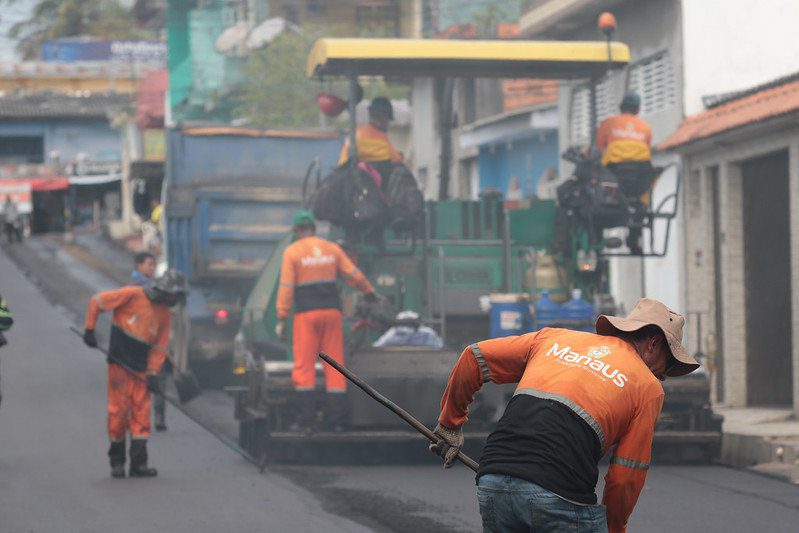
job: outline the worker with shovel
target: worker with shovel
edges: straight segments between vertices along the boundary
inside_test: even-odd
[[[179,272],[171,268],[151,285],[144,287],[129,286],[116,290],[99,293],[93,296],[88,306],[83,340],[89,347],[98,347],[94,329],[100,312],[113,311],[111,334],[108,355],[108,431],[111,444],[108,452],[113,478],[125,477],[125,441],[127,431],[131,436],[129,477],[155,477],[157,470],[148,466],[147,442],[150,432],[151,392],[159,392],[158,375],[167,355],[171,317],[169,308],[179,303],[187,293],[185,277]]]
[[[430,446],[450,467],[463,444],[462,425],[467,421],[468,405],[485,382],[519,384],[495,430],[488,436],[477,472],[477,494],[485,531],[624,531],[644,483],[649,466],[653,434],[665,394],[658,380],[688,374],[700,366],[682,345],[683,317],[658,301],[646,298],[639,300],[627,318],[601,315],[596,322],[596,334],[548,327],[534,333],[476,342],[464,350],[452,373],[442,399],[439,424],[434,431],[439,440]],[[602,505],[597,505],[595,491],[600,457],[614,447],[605,481]]]

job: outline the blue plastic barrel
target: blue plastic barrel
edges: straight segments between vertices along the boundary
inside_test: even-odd
[[[594,332],[594,326],[595,310],[592,304],[582,299],[580,289],[574,289],[572,292],[572,299],[562,305],[563,314],[564,324],[570,328],[579,331],[583,331]]]
[[[541,296],[535,306],[536,312],[536,329],[541,329],[547,327],[553,327],[557,326],[564,316],[561,310],[561,305],[549,298],[549,292],[545,290],[541,292]]]
[[[491,294],[490,299],[490,334],[492,338],[524,334],[533,330],[532,318],[529,297],[525,294]]]

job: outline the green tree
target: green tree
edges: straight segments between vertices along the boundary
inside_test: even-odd
[[[93,37],[101,39],[139,39],[148,36],[137,27],[135,19],[130,10],[118,0],[40,0],[32,9],[30,17],[13,25],[8,32],[9,37],[18,41],[16,48],[25,60],[39,58],[43,42],[47,40],[69,37]],[[14,4],[19,0],[0,0],[0,4]]]
[[[266,47],[252,53],[245,68],[247,80],[243,87],[238,106],[234,111],[234,116],[248,119],[253,125],[278,128],[309,127],[318,124],[319,112],[315,104],[315,95],[318,89],[317,82],[306,77],[305,67],[307,57],[314,40],[310,34],[287,31],[281,34]]]
[[[322,88],[318,80],[308,78],[306,74],[307,57],[317,37],[323,35],[336,34],[336,30],[318,31],[284,32],[266,47],[251,54],[245,68],[246,78],[234,112],[234,117],[247,119],[250,124],[261,127],[282,128],[313,127],[319,124],[319,112],[316,102],[316,93],[321,90],[337,94],[346,100],[348,93],[347,83],[341,79],[325,80]],[[406,83],[393,81],[389,83],[382,79],[362,80],[365,99],[369,100],[377,96],[385,96],[391,99],[409,98],[410,86]],[[346,129],[346,121],[338,120],[333,124]]]

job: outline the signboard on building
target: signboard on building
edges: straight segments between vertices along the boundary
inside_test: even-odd
[[[32,190],[30,182],[25,180],[6,180],[0,179],[0,214],[4,209],[5,200],[10,197],[12,201],[16,204],[18,212],[24,214],[32,213]]]
[[[147,161],[156,162],[165,161],[165,137],[163,129],[145,129],[143,133],[143,146],[144,160]]]
[[[67,165],[67,173],[74,176],[96,175],[109,174],[119,174],[121,171],[121,162],[117,159],[95,159],[83,158]]]
[[[166,43],[161,41],[105,40],[70,39],[57,39],[45,41],[42,46],[41,59],[45,61],[71,62],[84,61],[140,62],[166,64],[167,50]]]

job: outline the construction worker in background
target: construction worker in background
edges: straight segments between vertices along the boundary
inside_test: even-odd
[[[139,252],[134,257],[134,268],[131,274],[130,283],[128,284],[135,286],[147,286],[152,283],[156,268],[155,257],[150,252]]]
[[[369,122],[356,128],[356,143],[358,160],[369,163],[379,171],[385,183],[391,173],[392,165],[402,161],[401,155],[396,151],[387,134],[389,124],[394,118],[392,103],[385,97],[377,97],[372,100],[368,108],[369,116]],[[349,158],[349,137],[347,137],[341,152],[339,164],[344,164]]]
[[[17,206],[9,194],[8,195],[3,206],[4,229],[5,228],[7,242],[10,244],[15,240],[20,243],[22,242],[23,231],[22,220]]]
[[[429,447],[444,458],[446,467],[451,465],[463,443],[462,425],[467,421],[468,406],[484,382],[519,384],[495,430],[488,436],[480,462],[477,491],[484,531],[600,531],[623,532],[643,486],[649,466],[653,435],[665,394],[658,380],[688,374],[700,366],[681,344],[684,318],[657,300],[641,298],[626,318],[602,315],[596,321],[596,334],[548,327],[537,332],[477,342],[465,349],[453,370],[441,402],[439,424],[433,432],[441,439]],[[615,446],[605,480],[603,505],[597,505],[595,492],[600,458]]]
[[[651,147],[652,133],[650,125],[644,120],[638,117],[641,101],[637,93],[630,91],[625,94],[620,105],[620,114],[612,116],[602,121],[597,131],[596,145],[603,153],[601,163],[617,176],[621,190],[629,200],[634,211],[627,242],[630,251],[635,255],[642,255],[641,228],[645,207],[649,202],[649,192],[655,177],[655,172],[651,162]]]
[[[147,287],[126,286],[120,289],[95,294],[90,301],[85,322],[84,343],[91,347],[98,347],[94,330],[99,313],[113,310],[108,365],[108,432],[111,443],[108,453],[114,479],[124,477],[126,432],[131,432],[129,473],[130,477],[155,477],[157,470],[148,466],[147,439],[150,433],[150,392],[160,392],[157,376],[167,356],[171,316],[169,308],[179,303],[187,293],[185,278],[180,272],[171,269]]]
[[[146,287],[152,284],[156,268],[156,264],[155,257],[150,252],[139,252],[134,257],[134,268],[131,275],[130,285]],[[165,431],[167,428],[165,422],[165,407],[166,403],[163,396],[157,394],[152,398],[154,423],[156,431]],[[167,357],[164,364],[158,374],[158,382],[159,390],[164,391],[166,388],[167,376],[169,372],[170,361]]]
[[[340,273],[347,283],[363,292],[369,302],[376,302],[378,298],[371,284],[338,245],[315,235],[316,225],[312,212],[301,210],[294,215],[293,230],[296,240],[286,248],[283,257],[277,299],[277,322],[275,332],[278,338],[287,339],[286,323],[294,303],[294,316],[292,325],[294,366],[292,376],[294,388],[298,395],[298,417],[291,430],[311,432],[316,410],[313,392],[315,388],[315,366],[318,352],[323,351],[340,363],[344,364],[343,337],[343,324],[340,295],[336,281]],[[346,418],[346,379],[329,366],[325,366],[326,402],[326,421],[334,431],[341,431]]]
[[[8,343],[3,334],[6,331],[10,329],[13,324],[13,316],[1,294],[0,297],[0,347],[1,347]],[[0,391],[0,405],[2,402],[2,394]]]

